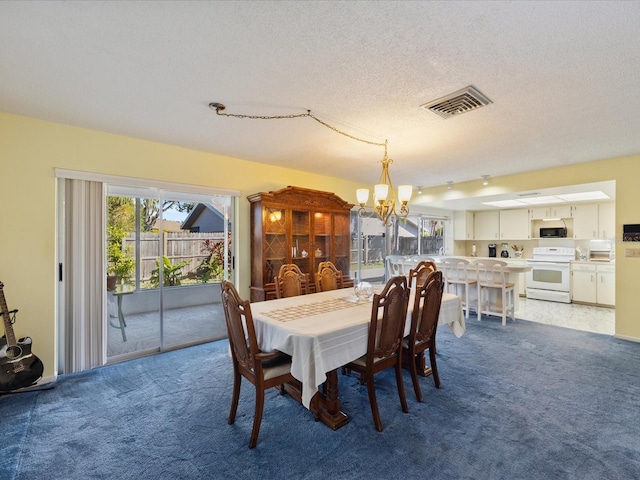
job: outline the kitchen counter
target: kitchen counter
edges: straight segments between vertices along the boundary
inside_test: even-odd
[[[450,256],[432,256],[436,263],[437,264],[441,263],[441,258],[462,258],[472,262],[476,260],[497,260],[506,261],[507,265],[504,270],[515,273],[523,273],[527,271],[531,270],[531,266],[527,263],[527,259],[519,258],[486,257],[481,257],[461,256],[454,255]]]
[[[520,258],[484,257],[476,257],[453,255],[439,255],[437,256],[431,256],[437,265],[441,264],[441,258],[462,258],[472,262],[476,260],[498,260],[505,261],[508,265],[504,268],[506,275],[506,281],[514,284],[515,293],[514,298],[515,309],[517,312],[519,305],[519,294],[522,290],[520,286],[522,284],[524,288],[524,278],[520,275],[531,270],[531,266],[528,264],[526,259]],[[417,264],[423,258],[409,257],[404,260],[404,268],[407,273],[412,266]],[[477,300],[477,294],[474,288],[470,297],[470,304],[473,305]],[[473,266],[469,269],[473,272]]]
[[[610,261],[594,260],[577,260],[571,261],[571,264],[579,264],[596,265],[600,265],[615,266],[615,259]]]

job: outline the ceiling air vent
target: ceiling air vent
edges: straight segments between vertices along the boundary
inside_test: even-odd
[[[420,106],[420,107],[431,111],[446,119],[450,117],[464,113],[481,107],[493,103],[493,102],[473,87],[469,86],[440,98]]]

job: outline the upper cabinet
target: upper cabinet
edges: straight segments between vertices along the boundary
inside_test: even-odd
[[[544,220],[555,219],[570,218],[572,214],[570,206],[566,205],[561,206],[541,207],[530,208],[530,220]]]
[[[474,213],[467,211],[454,211],[454,240],[474,240]]]
[[[474,240],[499,240],[500,226],[500,211],[489,210],[491,211],[481,211],[475,212],[474,221]]]
[[[573,206],[572,210],[573,226],[573,239],[595,239],[599,238],[598,221],[598,204],[582,204]]]
[[[605,203],[603,204],[594,204],[576,205],[572,207],[573,225],[573,239],[611,239],[615,238],[615,203]]]
[[[503,240],[526,240],[530,239],[531,226],[528,209],[515,209],[513,210],[501,210],[499,213],[500,239]]]
[[[295,263],[313,282],[313,275],[321,261],[331,261],[343,274],[345,278],[349,278],[351,241],[350,230],[350,211],[353,206],[332,193],[294,187],[288,187],[278,191],[255,194],[247,197],[251,204],[251,302],[275,298],[274,278],[284,263]]]
[[[480,211],[454,211],[454,240],[483,240],[487,241],[506,240],[527,240],[540,238],[538,232],[541,227],[563,227],[567,229],[569,238],[579,240],[602,239],[615,239],[615,203],[561,205],[523,209],[519,209]]]
[[[601,239],[614,239],[616,235],[615,228],[615,203],[604,203],[598,205],[598,225],[599,235]]]

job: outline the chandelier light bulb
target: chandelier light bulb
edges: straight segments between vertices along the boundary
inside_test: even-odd
[[[378,201],[387,199],[389,188],[389,186],[385,184],[378,184],[374,186],[375,198]]]
[[[369,196],[369,190],[367,189],[357,189],[356,192],[357,201],[363,208],[366,203],[367,203]]]
[[[400,185],[398,188],[398,200],[401,202],[407,202],[411,199],[413,188],[411,185]]]

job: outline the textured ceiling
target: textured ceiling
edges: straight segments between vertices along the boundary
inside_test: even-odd
[[[223,102],[229,114],[284,115],[311,112],[321,119],[354,136],[381,143],[388,139],[393,183],[430,186],[595,160],[640,152],[640,97],[637,86],[640,79],[640,2],[623,1],[555,2],[320,1],[193,2],[185,1],[103,2],[0,1],[0,110],[66,124],[172,144],[203,151],[372,183],[377,180],[383,148],[352,141],[307,118],[268,121],[219,117],[208,106],[209,102]],[[494,102],[490,105],[446,120],[418,106],[472,84]]]

